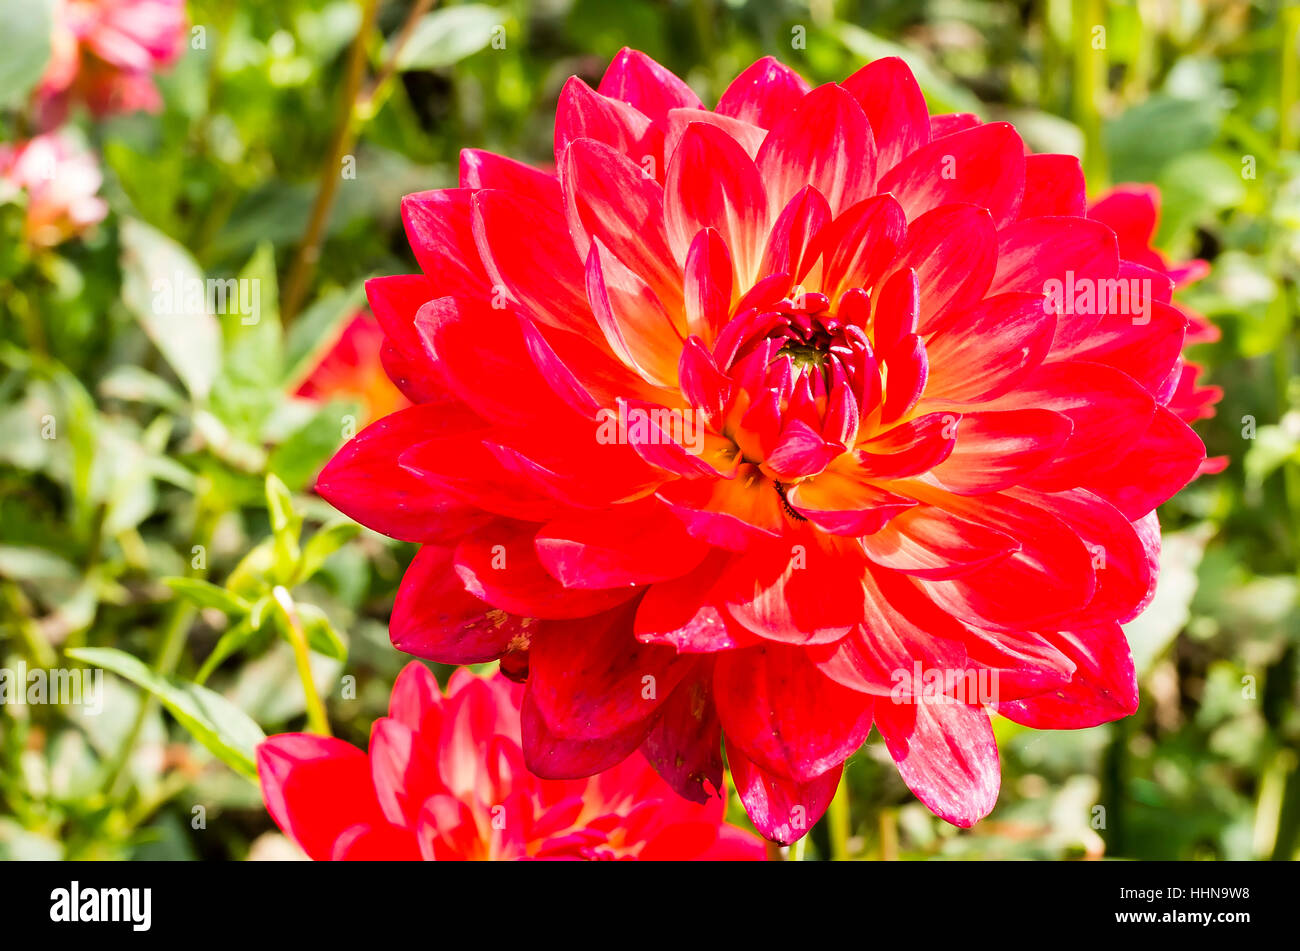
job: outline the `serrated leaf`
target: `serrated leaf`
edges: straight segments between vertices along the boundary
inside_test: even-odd
[[[162,677],[134,656],[113,648],[81,648],[67,651],[67,656],[86,664],[103,668],[124,678],[153,694],[189,733],[216,757],[252,781],[257,782],[255,751],[258,744],[265,740],[265,734],[258,725],[230,701],[203,686]]]

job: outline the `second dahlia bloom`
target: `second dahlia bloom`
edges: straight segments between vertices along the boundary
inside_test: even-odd
[[[372,421],[411,405],[384,372],[385,335],[375,318],[365,310],[354,315],[344,326],[336,341],[326,351],[304,381],[297,387],[295,395],[322,402],[337,398],[356,400],[362,404],[364,422]]]
[[[1089,206],[1089,216],[1105,223],[1115,231],[1125,258],[1160,273],[1173,282],[1175,289],[1187,286],[1203,278],[1210,271],[1207,262],[1197,259],[1185,262],[1170,262],[1152,246],[1159,222],[1160,208],[1160,192],[1154,185],[1124,184],[1110,189]],[[1222,388],[1215,386],[1202,386],[1197,382],[1203,367],[1184,358],[1175,391],[1167,406],[1187,424],[1215,416],[1214,406],[1223,396]],[[1203,316],[1174,301],[1173,305],[1186,317],[1188,324],[1185,339],[1187,345],[1217,341],[1220,337],[1219,329]],[[1227,465],[1227,457],[1216,457],[1202,462],[1201,472],[1219,472]]]
[[[27,243],[38,248],[48,248],[83,233],[105,217],[108,210],[106,202],[96,194],[102,183],[102,174],[95,156],[60,133],[47,133],[16,145],[0,145],[0,198],[5,191],[25,193],[27,202],[24,230]]]
[[[750,818],[772,840],[798,839],[825,810],[846,760],[876,726],[908,787],[940,817],[967,827],[994,806],[1001,777],[989,713],[1041,728],[1086,728],[1133,713],[1138,702],[1133,663],[1120,626],[1152,598],[1160,538],[1154,509],[1195,475],[1205,450],[1168,404],[1178,381],[1186,318],[1170,304],[1171,280],[1124,255],[1113,228],[1088,216],[1080,163],[1065,155],[1029,155],[1012,125],[930,114],[907,66],[888,58],[816,90],[771,58],[747,68],[708,111],[684,83],[640,53],[624,50],[594,91],[575,78],[563,89],[556,118],[554,174],[478,150],[462,153],[461,187],[407,196],[403,220],[422,273],[370,281],[369,300],[397,355],[387,370],[416,405],[373,424],[342,448],[319,478],[318,490],[344,512],[380,532],[423,543],[398,592],[390,632],[398,648],[452,664],[496,659],[527,684],[521,712],[525,763],[542,777],[589,776],[641,750],[682,795],[698,799],[722,782],[721,744]]]
[[[374,723],[368,755],[342,740],[306,734],[276,734],[258,747],[258,765],[266,806],[279,826],[313,859],[608,859],[612,858],[757,860],[764,858],[764,846],[754,835],[724,823],[725,799],[698,806],[679,799],[640,756],[586,781],[539,780],[525,769],[519,743],[520,688],[498,675],[484,679],[459,670],[452,678],[445,697],[428,668],[411,662],[399,676],[392,692],[389,716]]]
[[[50,62],[36,92],[43,120],[48,126],[61,122],[72,99],[84,101],[96,116],[141,110],[156,111],[162,104],[152,75],[175,62],[183,47],[186,26],[184,0],[57,0]]]

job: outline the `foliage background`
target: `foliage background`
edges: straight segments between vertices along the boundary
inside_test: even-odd
[[[1225,392],[1217,417],[1196,427],[1228,470],[1201,479],[1161,511],[1167,535],[1158,601],[1130,630],[1144,698],[1135,718],[1093,730],[1044,734],[996,719],[1005,778],[994,814],[969,832],[948,827],[911,799],[875,735],[849,763],[851,858],[1294,858],[1300,843],[1297,566],[1300,562],[1300,402],[1295,319],[1300,251],[1300,161],[1297,157],[1300,14],[1271,0],[922,0],[618,0],[552,0],[447,6],[422,20],[395,73],[353,111],[355,178],[343,178],[329,157],[346,90],[346,60],[367,0],[191,0],[188,17],[204,34],[162,80],[164,111],[75,124],[102,160],[111,216],[88,237],[36,254],[21,244],[22,196],[0,206],[0,665],[69,665],[68,650],[146,681],[114,648],[174,677],[156,688],[190,731],[127,680],[109,676],[103,714],[56,706],[0,706],[0,858],[236,858],[283,853],[253,785],[237,773],[242,736],[304,728],[307,712],[292,639],[310,640],[310,667],[336,733],[362,746],[404,658],[387,644],[386,617],[412,547],[348,528],[309,489],[312,475],[342,440],[340,424],[357,406],[309,404],[286,396],[358,303],[366,276],[415,271],[397,216],[402,193],[455,184],[458,149],[469,145],[547,163],[555,99],[569,74],[595,81],[621,45],[635,45],[687,78],[708,103],[750,61],[770,52],[818,83],[845,77],[869,58],[901,52],[915,67],[933,109],[1013,119],[1034,148],[1083,154],[1091,182],[1156,181],[1165,195],[1158,245],[1177,258],[1207,258],[1213,273],[1179,298],[1222,328],[1222,339],[1194,353]],[[263,321],[251,328],[228,316],[194,323],[151,319],[152,278],[172,274],[259,278]],[[281,315],[274,288],[295,283],[295,257],[322,181],[338,185],[315,267],[300,284],[301,309]],[[413,4],[387,0],[362,44],[372,78]],[[22,90],[0,88],[0,138],[23,136]],[[42,54],[21,31],[8,31],[0,59]],[[44,2],[0,0],[0,11],[20,22]],[[805,854],[828,856],[826,828],[816,829]],[[486,43],[495,25],[504,26],[505,49]],[[1106,26],[1105,50],[1093,49],[1094,25]],[[225,702],[186,686],[199,677]],[[57,439],[41,438],[46,416],[57,421]],[[292,594],[289,605],[268,596],[276,583]]]

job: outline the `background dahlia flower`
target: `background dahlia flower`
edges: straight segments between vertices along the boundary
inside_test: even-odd
[[[107,203],[96,194],[102,183],[102,175],[96,157],[62,133],[47,133],[15,145],[0,145],[0,192],[26,192],[25,237],[29,244],[37,248],[51,247],[82,233],[107,216]]]
[[[271,737],[258,748],[258,765],[266,806],[279,826],[313,859],[605,859],[609,858],[758,860],[765,856],[761,839],[724,822],[725,797],[698,806],[680,799],[639,756],[588,780],[539,780],[524,767],[519,734],[520,688],[499,675],[484,679],[460,670],[451,678],[445,698],[429,669],[414,661],[398,676],[391,698],[389,716],[374,723],[368,755],[342,740],[307,734],[284,734]]]
[[[1196,474],[1205,449],[1168,405],[1179,383],[1187,318],[1170,304],[1173,280],[1150,262],[1128,258],[1113,226],[1087,215],[1083,174],[1072,156],[1029,154],[1013,126],[964,115],[930,116],[916,81],[900,59],[884,59],[817,89],[769,57],[744,70],[710,112],[682,81],[637,51],[623,50],[594,91],[575,77],[563,88],[555,123],[555,174],[475,149],[462,153],[461,187],[407,196],[402,217],[422,273],[371,280],[368,297],[395,353],[387,370],[415,405],[373,424],[344,446],[321,475],[317,489],[342,511],[378,531],[422,544],[397,594],[390,632],[399,649],[451,664],[494,660],[527,683],[521,708],[524,763],[541,777],[582,777],[611,767],[639,749],[681,795],[702,801],[722,780],[721,742],[746,810],[764,836],[784,843],[803,836],[827,807],[845,762],[876,725],[907,786],[939,817],[968,827],[994,807],[1001,777],[990,712],[1036,728],[1081,728],[1129,715],[1139,703],[1133,664],[1120,624],[1139,614],[1154,592],[1160,533],[1154,510]]]
[[[386,350],[384,332],[371,313],[363,310],[354,315],[344,326],[336,341],[327,349],[302,383],[296,388],[295,395],[307,399],[324,402],[337,398],[355,400],[361,403],[363,422],[369,422],[411,405],[385,373],[383,361]]]
[[[1154,185],[1124,184],[1110,189],[1089,206],[1089,216],[1106,224],[1116,232],[1122,256],[1158,271],[1173,281],[1175,289],[1187,286],[1205,277],[1209,270],[1207,262],[1198,259],[1173,264],[1152,246],[1159,223],[1160,209],[1160,192]],[[1167,404],[1170,411],[1189,424],[1215,415],[1214,406],[1222,399],[1223,391],[1219,386],[1201,386],[1197,381],[1204,368],[1184,358],[1174,393]],[[1221,335],[1217,327],[1203,316],[1172,299],[1171,303],[1187,320],[1185,343],[1189,345],[1218,341]],[[1214,457],[1203,461],[1200,473],[1220,472],[1227,464],[1227,457]]]
[[[82,100],[96,116],[141,110],[158,111],[162,102],[153,80],[153,73],[174,63],[183,48],[186,26],[184,0],[58,0],[55,11],[50,62],[36,92],[42,121],[49,125],[61,123],[72,100]]]

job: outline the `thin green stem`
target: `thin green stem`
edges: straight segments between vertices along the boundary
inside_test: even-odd
[[[329,737],[331,733],[327,712],[316,687],[310,664],[310,652],[307,640],[290,593],[284,586],[276,585],[272,591],[272,596],[281,612],[295,657],[295,662],[305,695],[309,728],[312,732]]]
[[[1085,175],[1090,191],[1095,192],[1105,187],[1108,179],[1107,161],[1103,146],[1101,100],[1105,96],[1107,60],[1105,44],[1105,8],[1101,0],[1074,0],[1072,12],[1074,45],[1073,107],[1074,119],[1084,134],[1085,146],[1083,162]]]
[[[846,861],[849,857],[848,840],[850,836],[850,796],[847,769],[841,776],[835,793],[828,807],[827,814],[830,841],[831,857],[833,861]]]

